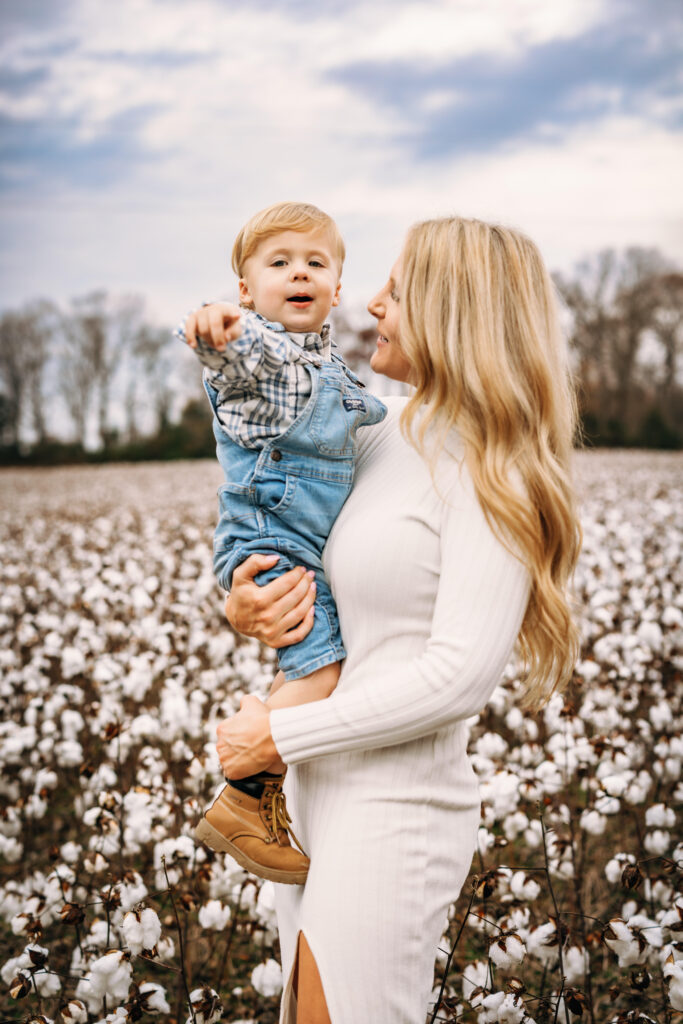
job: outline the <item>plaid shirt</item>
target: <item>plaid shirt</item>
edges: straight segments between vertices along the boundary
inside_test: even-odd
[[[289,334],[281,323],[268,321],[259,314],[245,310],[242,322],[242,333],[236,341],[228,343],[225,351],[219,352],[200,339],[195,350],[204,367],[205,378],[218,395],[217,417],[230,437],[244,447],[258,449],[267,441],[281,434],[296,418],[303,409],[311,393],[311,377],[306,368],[306,362],[319,366],[330,357],[330,324],[324,324],[321,333]],[[186,340],[182,325],[174,332],[182,341]]]

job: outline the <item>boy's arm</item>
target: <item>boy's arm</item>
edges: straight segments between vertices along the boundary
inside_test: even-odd
[[[231,303],[213,303],[190,313],[182,325],[175,329],[175,335],[194,349],[203,365],[227,380],[243,380],[247,378],[265,379],[277,372],[291,358],[285,334],[280,338],[269,331],[265,331],[259,319]]]
[[[225,302],[217,302],[203,306],[189,314],[185,321],[184,330],[184,339],[191,348],[196,348],[200,341],[218,351],[224,351],[227,344],[238,339],[242,332],[242,310],[236,304]]]

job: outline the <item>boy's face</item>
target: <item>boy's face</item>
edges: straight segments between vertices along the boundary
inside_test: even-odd
[[[251,306],[268,320],[282,323],[288,332],[299,333],[313,331],[319,334],[332,306],[338,305],[340,288],[340,269],[332,241],[325,228],[309,231],[286,230],[264,239],[245,263],[242,277],[239,282],[240,302]]]

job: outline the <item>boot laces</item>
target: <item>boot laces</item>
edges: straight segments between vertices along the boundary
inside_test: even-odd
[[[291,827],[291,818],[287,810],[285,795],[279,787],[273,787],[272,791],[267,794],[270,798],[270,803],[266,802],[265,811],[269,826],[279,845],[284,845],[279,834],[283,832],[291,837],[302,854],[306,856],[304,849]]]

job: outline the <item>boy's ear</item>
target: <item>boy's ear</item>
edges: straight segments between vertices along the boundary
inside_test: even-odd
[[[336,288],[331,304],[332,308],[338,306],[340,301],[340,297],[341,281],[339,281]]]
[[[248,308],[253,308],[254,304],[246,281],[244,278],[240,278],[238,282],[240,304]]]

